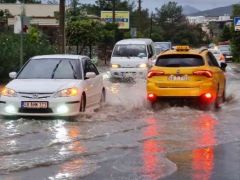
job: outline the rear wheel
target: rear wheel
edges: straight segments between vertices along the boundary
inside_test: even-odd
[[[80,102],[80,110],[78,111],[82,112],[85,112],[86,100],[86,98],[84,94],[82,94]]]
[[[222,106],[220,105],[226,101],[225,92],[225,87],[222,94],[219,98],[218,96],[215,102],[215,108],[218,109]]]

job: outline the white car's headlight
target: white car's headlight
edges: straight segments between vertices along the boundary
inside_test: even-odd
[[[120,68],[120,65],[118,64],[112,64],[111,67],[114,68]]]
[[[147,68],[147,64],[145,63],[141,64],[139,64],[138,67],[141,68]]]
[[[57,97],[68,97],[77,96],[79,94],[79,90],[75,87],[71,88],[70,88],[62,90],[57,93]]]
[[[3,96],[16,97],[17,95],[16,91],[15,91],[12,89],[5,87],[4,87],[1,92],[2,97]]]

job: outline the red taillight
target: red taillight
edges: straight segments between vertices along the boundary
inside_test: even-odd
[[[211,99],[213,97],[211,93],[207,93],[203,95],[205,96],[204,97],[207,99]]]
[[[214,94],[209,92],[207,93],[205,93],[201,95],[201,102],[204,103],[210,104],[210,103],[214,102],[215,98]]]
[[[150,78],[154,76],[161,76],[165,74],[163,71],[149,71],[147,77]]]
[[[193,72],[193,75],[204,76],[210,78],[213,76],[212,72],[208,70],[201,70]]]
[[[157,100],[157,96],[152,93],[149,93],[147,96],[148,100],[151,102],[155,102]]]

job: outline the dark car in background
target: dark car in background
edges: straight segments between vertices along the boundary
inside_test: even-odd
[[[233,59],[230,45],[226,44],[228,45],[218,45],[218,48],[224,56],[225,57],[225,61],[228,62],[232,61],[232,57]]]

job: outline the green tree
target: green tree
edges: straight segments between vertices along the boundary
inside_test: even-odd
[[[206,33],[203,32],[201,26],[199,25],[189,24],[186,18],[182,13],[182,7],[177,4],[176,2],[171,2],[171,1],[166,4],[165,4],[160,8],[156,8],[156,14],[155,14],[153,19],[154,23],[152,31],[152,37],[154,41],[170,41],[175,44],[186,44],[194,46],[198,46],[202,44],[204,39],[206,39]]]
[[[73,45],[77,47],[77,54],[82,54],[84,49],[88,46],[91,47],[91,46],[96,44],[100,37],[100,33],[102,25],[99,21],[95,21],[90,19],[82,19],[84,20],[80,20],[72,21],[68,22],[66,29],[67,45]]]
[[[8,73],[11,71],[18,71],[19,66],[20,48],[20,38],[18,34],[8,33],[0,33],[0,55],[1,53],[0,60],[0,77],[2,81],[8,79]],[[31,57],[36,55],[47,54],[51,54],[56,53],[56,48],[50,45],[50,43],[43,37],[45,36],[41,36],[37,38],[32,38],[37,36],[35,35],[36,31],[33,32],[35,33],[26,34],[24,35],[23,42],[24,46],[23,47],[23,56],[24,61],[28,60]]]
[[[233,55],[233,60],[237,62],[240,62],[240,52],[239,54],[240,50],[240,33],[239,31],[235,31],[234,28],[235,27],[230,28],[232,29],[232,32],[231,47]],[[239,17],[240,15],[240,5],[238,4],[234,5],[233,6],[233,17]]]
[[[222,33],[220,37],[220,41],[227,41],[231,39],[232,38],[231,27],[230,27],[226,25],[225,25],[223,29]]]

